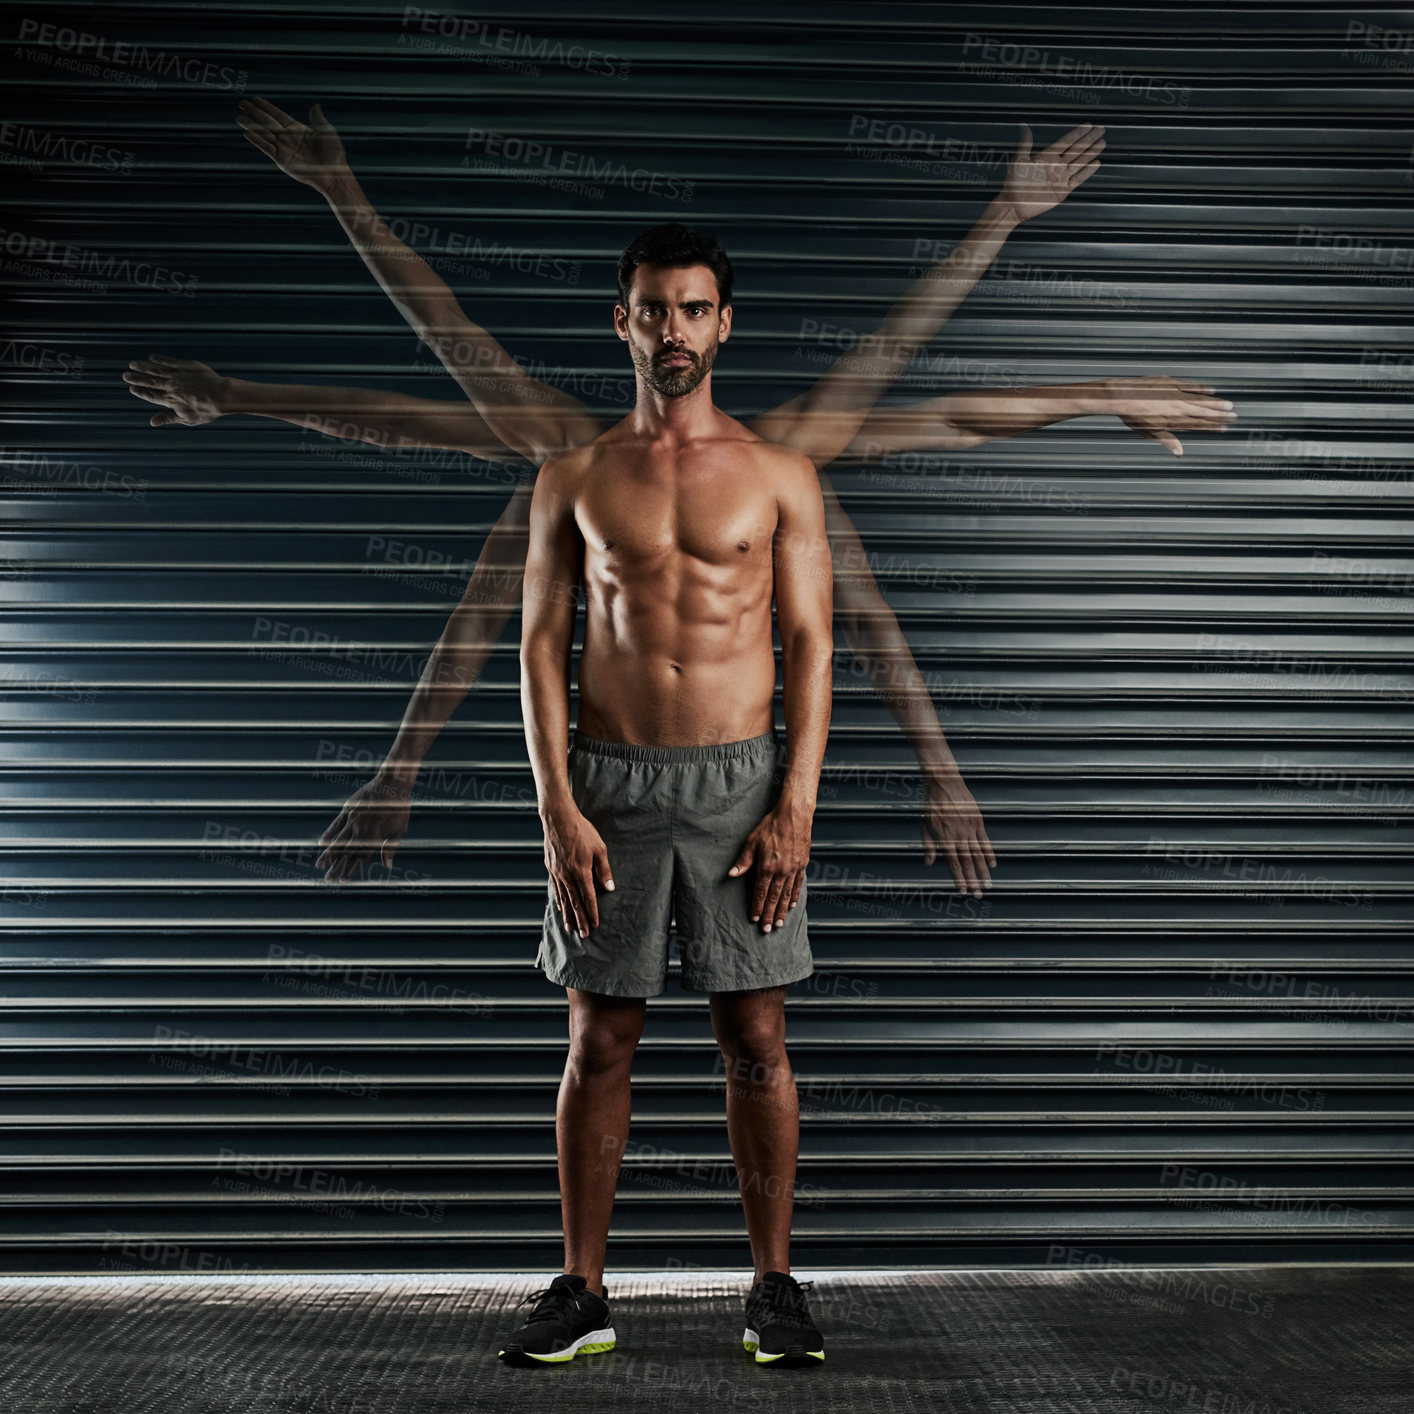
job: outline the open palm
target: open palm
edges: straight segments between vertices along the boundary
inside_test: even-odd
[[[318,190],[331,178],[347,171],[347,160],[341,139],[317,102],[310,110],[310,125],[301,122],[263,98],[257,97],[241,101],[237,122],[248,140],[274,162],[284,173]]]
[[[1002,198],[1010,202],[1019,220],[1025,221],[1054,208],[1099,168],[1098,156],[1105,146],[1103,128],[1088,123],[1076,128],[1035,156],[1031,156],[1032,136],[1029,127],[1022,125],[1022,135],[1001,191]]]

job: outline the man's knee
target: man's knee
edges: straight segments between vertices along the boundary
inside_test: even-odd
[[[640,1008],[624,1008],[602,1009],[582,1008],[572,1021],[569,1060],[571,1067],[580,1072],[595,1074],[628,1066],[635,1052],[642,1030],[642,1012]]]
[[[715,1031],[722,1054],[728,1062],[740,1062],[749,1066],[771,1066],[781,1062],[785,1055],[785,1030],[783,1007],[768,1003],[728,1010],[715,1019]]]

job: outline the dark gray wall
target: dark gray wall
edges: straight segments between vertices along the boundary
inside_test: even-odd
[[[559,1261],[552,1111],[565,1033],[563,996],[532,969],[545,880],[515,685],[519,618],[434,752],[397,878],[324,886],[311,844],[380,754],[516,473],[456,456],[419,463],[252,419],[156,431],[117,378],[129,357],[164,351],[240,376],[459,395],[368,279],[318,198],[282,178],[235,129],[236,82],[297,110],[322,100],[376,203],[455,255],[441,267],[474,315],[535,367],[606,412],[625,407],[629,365],[608,328],[616,251],[643,224],[681,218],[718,233],[737,259],[736,332],[715,378],[721,405],[744,416],[804,389],[854,331],[872,329],[919,263],[919,243],[955,241],[987,199],[1023,119],[1043,144],[1083,119],[1107,125],[1105,168],[1068,205],[1024,228],[900,393],[1162,371],[1216,384],[1241,410],[1236,431],[1190,438],[1181,462],[1111,421],[1088,420],[948,459],[832,472],[928,681],[1001,858],[987,903],[961,903],[919,853],[912,754],[842,648],[810,896],[818,978],[793,990],[790,1033],[805,1114],[798,1261],[864,1265],[1410,1256],[1410,523],[1412,13],[1346,6],[714,5],[691,11],[625,1],[477,10],[463,37],[427,35],[394,4],[5,6],[3,287],[10,303],[4,483],[3,1025],[0,1029],[0,1246],[7,1269],[542,1266]],[[704,1002],[675,987],[650,1009],[611,1258],[617,1265],[746,1260]],[[545,143],[555,162],[618,161],[629,172],[566,191],[525,160],[463,168],[470,129]]]

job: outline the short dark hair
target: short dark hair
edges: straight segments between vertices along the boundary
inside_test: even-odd
[[[714,237],[679,223],[666,223],[649,228],[635,237],[622,252],[618,260],[617,276],[621,303],[627,309],[634,272],[642,264],[676,267],[704,265],[710,268],[716,280],[720,308],[731,303],[734,275],[732,264],[723,247]]]

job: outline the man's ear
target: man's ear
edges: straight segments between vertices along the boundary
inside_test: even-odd
[[[729,304],[723,306],[719,312],[719,342],[724,342],[730,337],[732,308]]]
[[[615,332],[622,341],[628,341],[627,325],[628,312],[622,305],[616,303],[613,316]]]

